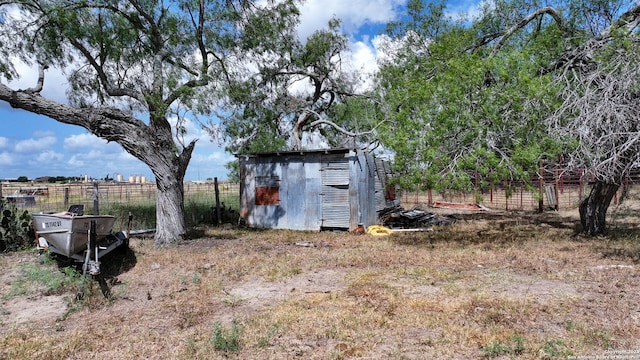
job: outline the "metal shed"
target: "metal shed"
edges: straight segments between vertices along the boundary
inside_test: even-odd
[[[360,224],[365,227],[378,223],[378,211],[398,204],[394,192],[387,189],[387,181],[390,175],[390,170],[387,162],[365,151],[350,149],[325,149],[252,154],[248,155],[238,155],[240,175],[240,215],[249,227],[303,230],[342,229],[352,231],[357,229]]]

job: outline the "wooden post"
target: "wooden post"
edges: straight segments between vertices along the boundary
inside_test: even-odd
[[[540,195],[538,203],[538,208],[539,212],[543,212],[544,208],[544,200],[543,202],[544,194],[544,173],[543,164],[542,160],[540,160],[539,165],[539,191]]]
[[[219,192],[218,179],[217,177],[214,177],[214,189],[215,195],[216,209],[216,213],[217,225],[221,225],[222,223],[221,212],[219,196]]]
[[[521,183],[520,188],[520,209],[523,209],[524,205],[523,207],[523,191],[524,189]]]
[[[490,202],[493,206],[493,192],[494,188],[493,181],[491,181],[490,184]]]
[[[99,183],[95,182],[93,184],[94,195],[93,204],[93,215],[99,215],[99,199],[98,184]]]
[[[64,208],[67,209],[69,208],[69,187],[65,187],[63,191],[63,194]]]

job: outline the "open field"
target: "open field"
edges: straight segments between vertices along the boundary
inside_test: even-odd
[[[52,286],[29,281],[29,270],[38,269],[59,273],[55,265],[40,265],[33,251],[0,256],[0,359],[464,359],[493,358],[551,359],[618,354],[640,354],[640,243],[633,210],[618,211],[609,237],[584,238],[574,233],[577,220],[575,212],[556,213],[508,212],[458,213],[458,223],[429,232],[399,233],[386,237],[333,232],[258,231],[228,227],[203,229],[200,237],[170,248],[154,249],[150,238],[133,238],[127,255],[111,254],[103,260],[104,275],[112,296],[103,298],[96,283],[89,283],[89,292],[82,301],[73,301],[77,289],[71,284]]]

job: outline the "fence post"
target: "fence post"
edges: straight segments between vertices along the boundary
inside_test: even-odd
[[[99,215],[99,197],[98,186],[98,182],[94,182],[93,185],[94,194],[93,205],[93,215]]]
[[[541,159],[539,162],[539,196],[538,207],[539,212],[543,212],[544,208],[544,200],[543,202],[544,194],[544,174],[543,163]]]
[[[555,209],[557,212],[560,208],[559,203],[560,205],[559,190],[559,183],[560,185],[559,179],[559,175],[558,170],[556,165],[556,168],[554,172],[555,184],[555,192],[556,202]]]
[[[217,223],[218,225],[222,224],[221,213],[220,205],[219,194],[218,177],[214,177],[214,189],[215,195],[216,209],[216,213]]]
[[[64,209],[68,209],[69,207],[69,187],[64,187],[63,192],[63,197]]]

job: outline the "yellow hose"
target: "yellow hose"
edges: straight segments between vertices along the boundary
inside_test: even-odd
[[[379,225],[372,225],[367,228],[367,234],[369,234],[375,236],[387,236],[392,234],[393,232],[392,230],[383,226]]]

